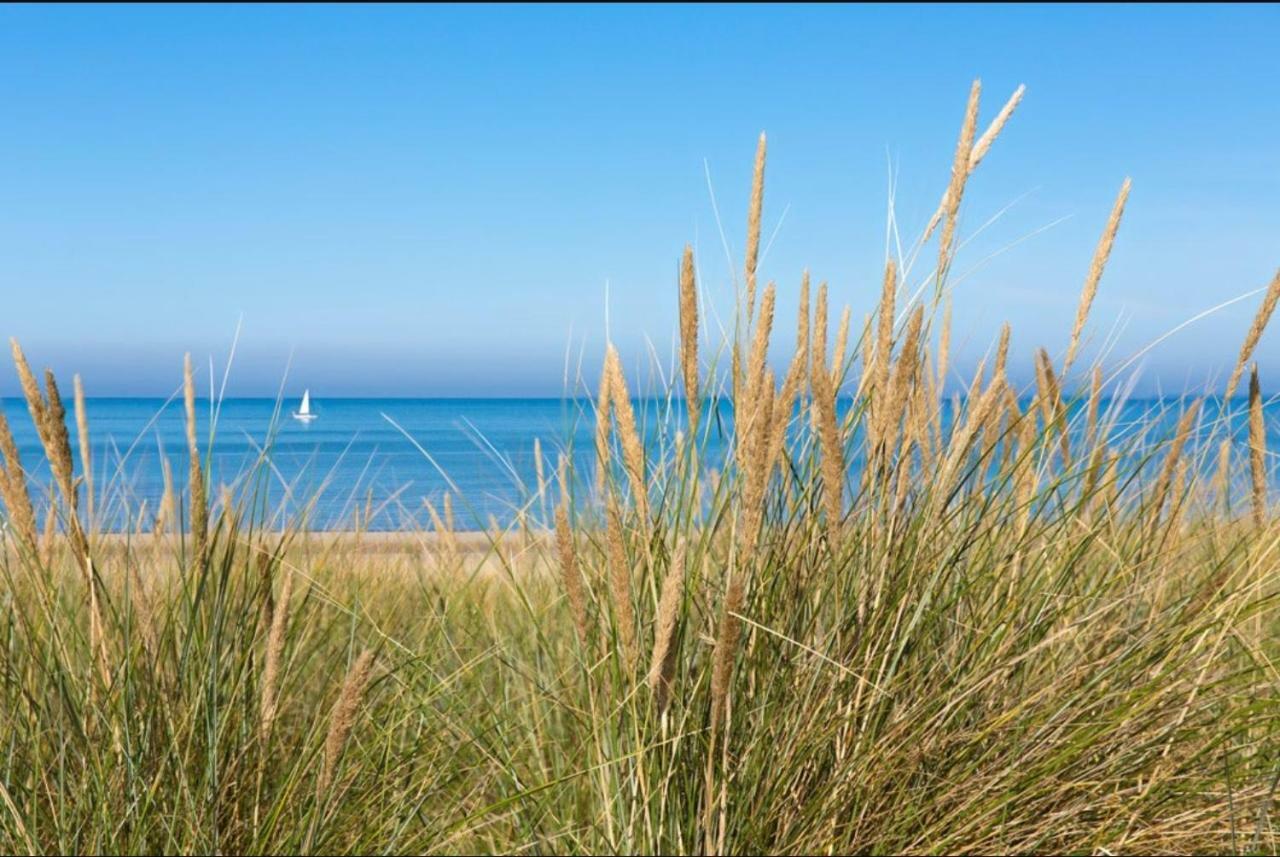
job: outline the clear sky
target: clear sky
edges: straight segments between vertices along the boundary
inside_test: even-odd
[[[1135,180],[1128,213],[1093,315],[1094,343],[1117,331],[1116,361],[1202,309],[1265,284],[1280,263],[1280,10],[1274,7],[1051,7],[257,8],[0,7],[0,334],[20,336],[34,360],[83,374],[91,394],[167,394],[177,383],[182,351],[223,360],[241,316],[244,325],[231,393],[274,393],[291,352],[290,384],[323,395],[559,395],[567,346],[595,371],[605,331],[606,283],[612,339],[634,363],[651,343],[665,358],[673,334],[675,271],[682,244],[694,242],[709,302],[727,309],[731,278],[706,181],[709,171],[730,248],[740,254],[755,136],[769,132],[765,230],[775,237],[761,272],[780,283],[780,326],[789,332],[799,274],[806,266],[860,317],[874,305],[884,253],[887,187],[893,171],[899,219],[906,238],[919,232],[945,184],[970,79],[984,81],[983,125],[1020,82],[1028,86],[1024,103],[971,184],[961,230],[970,235],[1009,203],[1017,203],[962,249],[954,310],[960,367],[973,364],[1006,319],[1014,323],[1014,355],[1028,365],[1033,346],[1063,347],[1093,246],[1123,177]],[[1228,368],[1257,302],[1252,298],[1169,339],[1147,358],[1142,383],[1178,390]],[[1264,374],[1280,380],[1280,330],[1270,331],[1258,352]],[[10,370],[2,370],[0,394],[17,389]]]

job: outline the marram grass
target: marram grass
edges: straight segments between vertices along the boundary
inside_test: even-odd
[[[1020,88],[976,143],[980,89],[974,85],[938,215],[938,265],[923,281],[910,265],[924,245],[886,266],[878,311],[851,343],[847,311],[829,350],[827,287],[819,285],[811,321],[806,273],[793,359],[776,378],[769,351],[778,284],[756,285],[766,141],[760,138],[748,220],[742,306],[727,344],[700,342],[696,260],[686,248],[676,283],[682,365],[668,395],[632,405],[619,355],[610,348],[598,392],[594,471],[574,472],[569,449],[509,527],[457,533],[449,495],[431,535],[313,534],[270,527],[253,485],[211,507],[190,363],[185,388],[192,490],[105,532],[110,487],[75,478],[70,432],[52,375],[42,390],[16,343],[14,358],[54,479],[42,502],[0,418],[0,496],[6,509],[0,563],[0,850],[7,852],[397,853],[1272,852],[1280,766],[1275,595],[1280,528],[1270,510],[1261,381],[1251,369],[1248,404],[1189,401],[1119,435],[1106,374],[1079,366],[1089,313],[1129,190],[1124,184],[1093,260],[1065,355],[1036,351],[1034,388],[1016,390],[1006,373],[1013,352],[1008,326],[960,399],[944,400],[950,337],[948,281],[965,187],[1023,95]],[[1274,283],[1242,348],[1232,387],[1242,377],[1277,300]],[[77,384],[75,431],[85,461],[91,429]],[[42,539],[35,510],[53,501],[56,516]],[[682,390],[700,396],[682,418],[673,403]]]

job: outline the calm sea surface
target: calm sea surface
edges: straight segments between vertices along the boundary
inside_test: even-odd
[[[351,529],[357,513],[374,512],[367,525],[376,530],[430,525],[424,499],[438,505],[447,490],[466,499],[455,503],[458,528],[485,527],[491,514],[505,523],[532,494],[537,483],[534,442],[539,441],[550,477],[562,452],[572,449],[580,473],[590,473],[593,423],[590,403],[556,399],[314,399],[315,422],[302,423],[289,416],[297,401],[286,401],[279,411],[271,399],[227,399],[218,406],[211,460],[211,494],[216,498],[224,484],[241,496],[255,496],[276,523],[305,521],[316,529]],[[112,398],[87,400],[100,527],[120,529],[126,520],[152,515],[163,495],[165,459],[177,491],[184,490],[188,468],[182,401]],[[47,487],[48,470],[23,400],[0,399],[34,484]],[[683,421],[677,401],[673,418],[664,401],[637,402],[650,444],[657,444]],[[1159,421],[1171,426],[1179,403],[1134,399],[1123,406],[1111,434],[1122,435],[1154,411],[1171,411]],[[1280,402],[1267,407],[1269,449],[1280,449]],[[210,402],[200,401],[201,447],[207,447]],[[1206,404],[1203,423],[1219,423],[1217,405]],[[705,460],[713,461],[721,442],[713,437]],[[530,506],[536,520],[542,507]],[[1238,430],[1244,420],[1232,418]]]

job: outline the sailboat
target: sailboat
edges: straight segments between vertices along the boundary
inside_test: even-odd
[[[309,388],[305,391],[301,401],[300,409],[292,414],[293,418],[302,422],[308,423],[317,418],[311,411],[309,393]]]

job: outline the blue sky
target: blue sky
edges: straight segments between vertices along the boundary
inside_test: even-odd
[[[673,332],[675,263],[685,241],[696,244],[707,301],[727,311],[731,284],[705,174],[709,171],[729,246],[740,253],[755,136],[763,129],[770,139],[765,232],[777,232],[761,272],[780,283],[780,327],[789,330],[800,272],[806,266],[861,318],[874,304],[884,252],[888,174],[895,174],[898,218],[907,237],[919,231],[944,187],[970,79],[984,81],[983,124],[1020,82],[1027,98],[971,184],[961,229],[970,235],[997,212],[1017,202],[965,246],[956,267],[955,320],[959,368],[973,364],[1006,319],[1014,323],[1014,358],[1027,365],[1034,346],[1063,347],[1095,240],[1123,177],[1135,180],[1126,220],[1090,327],[1096,343],[1114,332],[1114,363],[1202,309],[1265,284],[1280,263],[1280,11],[1276,7],[566,8],[54,8],[0,7],[0,285],[5,296],[0,334],[20,336],[34,360],[83,374],[91,394],[166,394],[176,385],[182,351],[222,360],[241,316],[244,326],[230,391],[245,395],[274,393],[291,352],[290,388],[307,385],[318,395],[559,395],[567,347],[595,371],[604,337],[607,282],[611,336],[634,364],[652,343],[665,358]],[[1228,368],[1257,301],[1252,298],[1190,328],[1148,354],[1143,385],[1182,390]],[[1264,373],[1280,379],[1280,331],[1269,332],[1258,353]],[[17,389],[4,370],[0,394]]]

